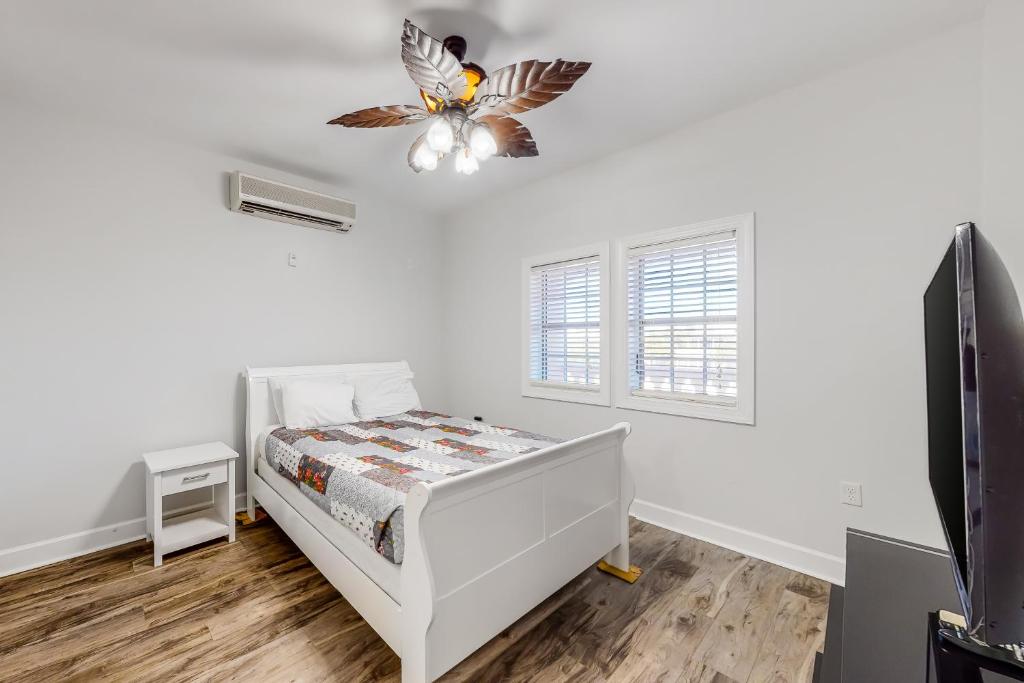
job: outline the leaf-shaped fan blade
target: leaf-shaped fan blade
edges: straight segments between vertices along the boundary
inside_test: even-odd
[[[411,105],[391,105],[364,109],[341,116],[328,122],[330,124],[337,124],[354,128],[369,128],[405,125],[423,120],[427,115],[426,110],[420,107]]]
[[[539,107],[555,99],[570,89],[576,81],[584,75],[591,66],[590,62],[572,62],[559,59],[552,62],[531,60],[507,66],[492,73],[477,89],[475,98],[480,112],[503,115],[519,113]]]
[[[424,32],[406,19],[402,37],[402,59],[411,78],[419,88],[429,94],[450,93],[449,99],[461,97],[467,86],[466,77],[462,74],[463,68],[458,59],[444,47],[443,43]]]
[[[497,145],[495,156],[518,157],[531,157],[539,155],[538,149],[530,131],[521,123],[513,118],[504,116],[488,115],[480,117],[478,121],[488,126]]]

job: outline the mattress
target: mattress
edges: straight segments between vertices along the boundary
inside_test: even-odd
[[[257,474],[312,526],[351,561],[369,578],[396,602],[400,604],[400,584],[401,568],[383,557],[366,544],[351,530],[338,522],[311,500],[293,483],[277,472],[267,463],[261,445],[257,465]],[[261,444],[265,441],[266,433],[260,439]]]
[[[264,451],[268,468],[289,482],[305,500],[352,532],[372,551],[398,565],[404,557],[404,503],[407,492],[419,482],[436,482],[541,450],[561,442],[557,439],[510,427],[491,425],[424,410],[412,410],[398,415],[312,429],[290,429],[278,426],[266,435]]]

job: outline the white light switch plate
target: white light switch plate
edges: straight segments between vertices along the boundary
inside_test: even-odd
[[[291,267],[297,267],[297,255],[294,253],[288,253],[288,265]]]

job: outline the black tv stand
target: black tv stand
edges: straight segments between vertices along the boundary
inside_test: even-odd
[[[1019,646],[990,646],[972,639],[961,627],[940,620],[938,612],[930,612],[928,619],[928,683],[993,683],[997,681],[1024,681],[1024,656]]]

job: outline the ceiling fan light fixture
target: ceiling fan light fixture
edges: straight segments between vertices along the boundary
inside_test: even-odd
[[[413,162],[418,169],[430,171],[436,169],[439,161],[439,157],[438,153],[434,151],[426,143],[421,143],[418,147],[413,157]]]
[[[477,159],[467,147],[460,149],[455,158],[455,168],[456,172],[466,175],[471,175],[479,169],[479,163]]]
[[[440,116],[429,126],[426,138],[427,145],[435,152],[442,154],[446,154],[451,152],[454,141],[454,135],[450,121],[446,117]]]
[[[468,142],[473,155],[478,159],[483,160],[493,156],[497,151],[497,144],[489,128],[484,124],[476,123],[470,131]]]

